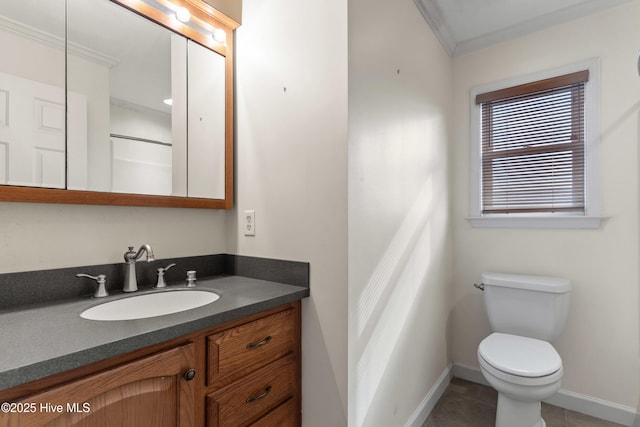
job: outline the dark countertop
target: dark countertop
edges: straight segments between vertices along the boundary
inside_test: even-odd
[[[304,298],[309,296],[309,288],[232,275],[198,279],[197,289],[206,289],[219,293],[220,299],[208,305],[187,311],[151,318],[120,321],[95,321],[81,318],[80,313],[92,306],[116,299],[131,296],[121,294],[99,299],[81,298],[49,305],[43,304],[0,313],[0,389],[5,389],[165,341]],[[166,290],[184,288],[170,283]],[[141,291],[135,294],[149,293],[155,291]]]

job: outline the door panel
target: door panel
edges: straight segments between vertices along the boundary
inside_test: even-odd
[[[4,163],[0,172],[0,179],[3,175],[7,184],[26,186],[40,186],[58,188],[65,188],[65,99],[64,88],[45,84],[0,72],[0,143],[4,148]]]

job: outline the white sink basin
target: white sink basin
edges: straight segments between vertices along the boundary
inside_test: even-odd
[[[165,315],[185,311],[206,305],[212,303],[220,298],[218,294],[212,292],[199,290],[175,290],[132,296],[104,303],[90,308],[81,313],[80,317],[91,320],[111,321],[141,319]]]

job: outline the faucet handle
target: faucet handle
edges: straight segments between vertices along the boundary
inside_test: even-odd
[[[79,273],[75,276],[79,278],[84,277],[97,281],[98,286],[93,296],[95,298],[100,298],[105,297],[109,295],[106,289],[106,275],[102,274],[97,276],[93,276],[83,273]]]
[[[172,263],[168,265],[162,269],[162,268],[157,269],[159,270],[164,270],[164,272],[165,272],[176,265],[176,263]]]
[[[165,272],[176,265],[175,263],[172,263],[163,268],[158,268],[157,271],[157,283],[154,288],[163,288],[167,286],[164,277]]]
[[[124,258],[125,262],[129,262],[134,261],[136,260],[134,258],[136,253],[133,246],[128,246],[128,250],[124,253]]]
[[[187,271],[187,278],[186,282],[187,282],[186,286],[189,287],[195,287],[196,285],[196,271],[194,270],[189,270],[191,271]]]

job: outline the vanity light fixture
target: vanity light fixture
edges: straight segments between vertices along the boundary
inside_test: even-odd
[[[185,23],[189,22],[191,16],[189,11],[187,8],[183,7],[177,7],[175,15],[177,20],[181,22]]]
[[[225,28],[218,28],[214,27],[212,22],[205,17],[201,16],[197,8],[191,10],[187,7],[183,6],[179,6],[179,4],[190,4],[191,0],[114,0],[114,1],[126,3],[128,2],[139,1],[155,9],[167,17],[169,22],[164,21],[164,24],[175,30],[184,31],[194,31],[202,35],[205,39],[199,42],[212,48],[211,40],[215,44],[225,47],[226,43],[227,35]],[[195,12],[192,16],[191,11]]]

